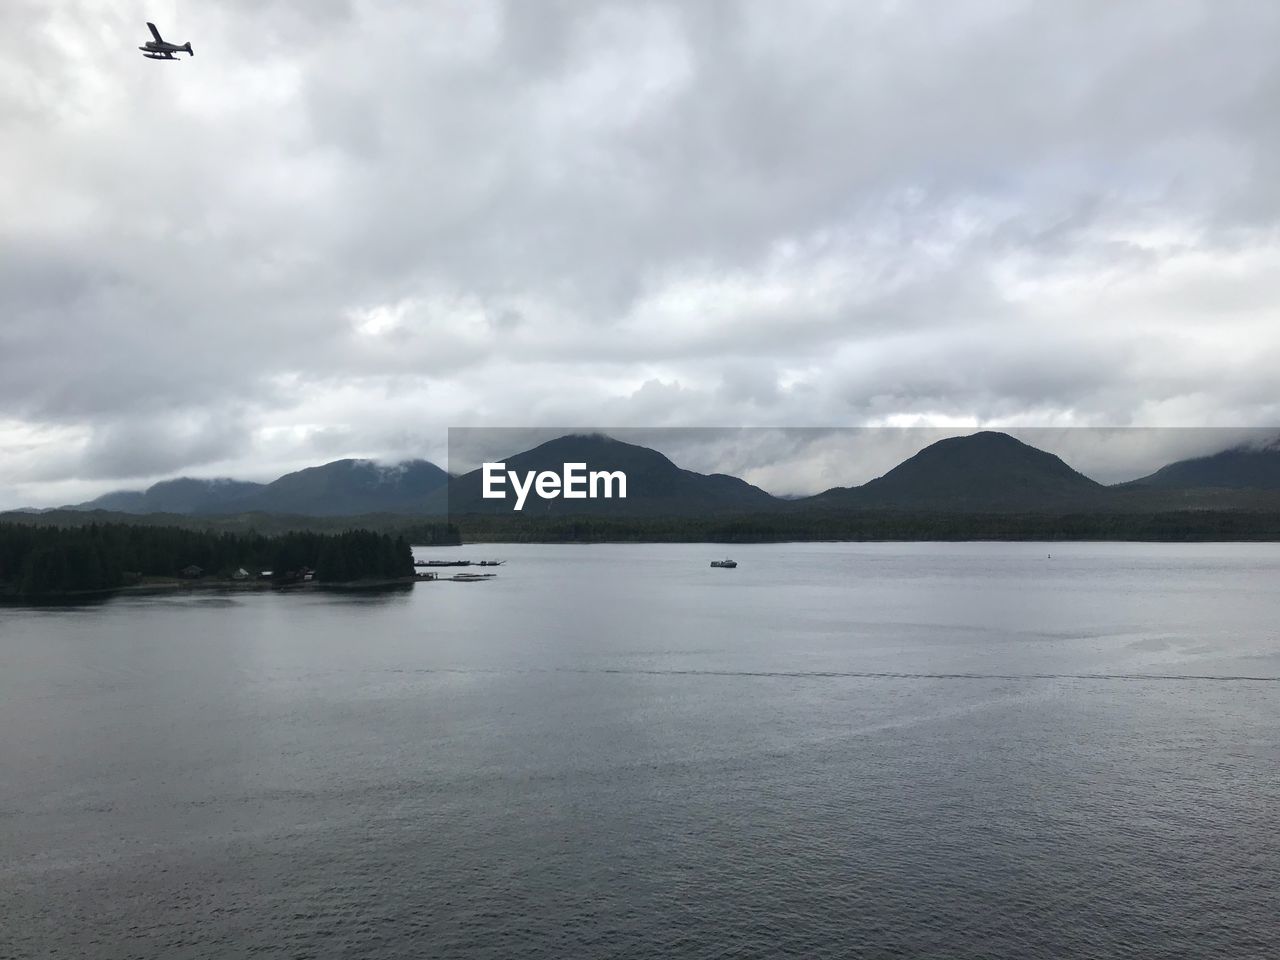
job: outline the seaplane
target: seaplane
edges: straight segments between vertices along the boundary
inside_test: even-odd
[[[147,22],[147,26],[155,40],[149,41],[137,49],[143,51],[143,57],[159,60],[173,60],[177,59],[174,54],[180,52],[186,52],[190,57],[194,55],[189,41],[182,45],[165,42],[154,23]]]

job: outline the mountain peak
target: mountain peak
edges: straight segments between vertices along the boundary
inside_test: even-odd
[[[554,438],[508,458],[508,462],[515,462],[524,457],[543,457],[547,458],[566,457],[571,461],[590,457],[615,459],[619,457],[658,461],[675,467],[668,457],[656,450],[619,440],[602,433],[571,433]]]
[[[760,511],[778,508],[779,500],[741,479],[721,474],[702,474],[681,468],[659,451],[598,433],[569,433],[503,459],[507,470],[520,474],[545,471],[560,473],[566,463],[585,463],[589,470],[622,471],[627,477],[627,499],[593,500],[554,499],[537,502],[538,511],[555,514],[633,516],[681,516]],[[504,500],[485,499],[481,495],[481,472],[476,470],[457,478],[450,486],[449,509],[452,514],[510,512],[511,504]]]
[[[891,470],[852,492],[865,505],[984,510],[1024,509],[1045,504],[1061,504],[1092,498],[1104,488],[1070,467],[1058,457],[1030,445],[1006,433],[987,430],[964,436],[947,438],[931,444]]]
[[[443,469],[426,460],[407,460],[396,464],[384,465],[368,459],[346,458],[284,475],[266,486],[245,509],[257,511],[325,516],[354,515],[379,512],[412,513],[424,511],[429,496],[445,486],[449,478]]]

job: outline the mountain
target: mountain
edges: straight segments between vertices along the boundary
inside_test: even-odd
[[[530,471],[562,473],[565,463],[586,463],[588,470],[623,471],[628,479],[626,500],[543,500],[532,494],[520,516],[591,515],[631,517],[689,517],[819,510],[836,513],[883,510],[962,513],[1063,512],[1141,513],[1174,510],[1280,510],[1280,438],[1263,447],[1240,447],[1173,463],[1141,479],[1107,488],[1080,474],[1057,457],[1002,433],[988,431],[936,442],[879,477],[859,487],[841,487],[807,498],[778,498],[738,478],[722,474],[702,474],[680,468],[658,451],[599,435],[566,435],[507,458],[506,468],[523,476]],[[142,491],[117,491],[63,510],[203,517],[264,513],[280,516],[342,517],[372,514],[429,516],[512,513],[512,501],[482,499],[480,470],[455,478],[427,460],[412,460],[389,466],[366,460],[345,459],[287,474],[268,484],[222,479],[181,478],[160,482]]]
[[[389,466],[377,464],[368,460],[344,459],[284,475],[236,505],[236,512],[292,513],[313,516],[350,516],[368,513],[423,513],[429,495],[445,486],[449,479],[447,472],[426,460],[412,460]]]
[[[860,509],[887,508],[956,511],[1018,511],[1048,509],[1068,509],[1097,502],[1105,493],[1105,487],[1069,467],[1062,459],[1024,443],[1004,433],[985,431],[967,436],[948,438],[930,445],[881,476],[859,487],[836,488],[799,503],[826,508]]]
[[[598,434],[562,436],[505,459],[505,469],[523,477],[526,473],[548,471],[561,475],[566,463],[585,463],[587,471],[623,471],[627,479],[626,499],[541,499],[531,492],[521,512],[525,515],[680,516],[771,511],[778,509],[782,501],[739,478],[723,474],[703,474],[680,468],[660,452]],[[453,479],[448,488],[449,512],[454,515],[473,513],[513,513],[514,496],[507,482],[507,500],[483,499],[481,470],[476,470]]]
[[[117,491],[67,509],[115,511],[136,514],[167,513],[189,515],[213,515],[257,512],[311,516],[349,516],[372,513],[423,514],[429,494],[444,488],[449,478],[445,471],[426,460],[412,460],[389,466],[366,460],[345,459],[289,473],[268,484],[222,479],[212,480],[185,478],[159,482],[143,491]]]
[[[203,514],[224,512],[227,507],[264,488],[262,484],[222,478],[216,479],[195,479],[186,477],[157,483],[143,491],[116,491],[70,508],[78,510],[104,510],[139,514],[154,513]]]
[[[1263,447],[1237,447],[1211,455],[1182,460],[1168,465],[1145,477],[1120,486],[1127,489],[1142,488],[1162,490],[1231,489],[1280,490],[1280,438]]]

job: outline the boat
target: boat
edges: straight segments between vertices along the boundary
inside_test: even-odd
[[[711,561],[710,566],[714,568],[736,568],[737,562],[730,559],[723,560],[719,560]]]

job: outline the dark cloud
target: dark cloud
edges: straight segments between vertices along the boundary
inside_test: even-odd
[[[180,419],[172,416],[133,417],[95,429],[82,455],[88,476],[115,479],[131,479],[144,478],[193,467],[197,468],[229,459],[248,450],[248,436],[243,423],[221,412]]]
[[[174,6],[21,0],[0,6],[0,441],[6,454],[0,502],[48,502],[129,476],[215,471],[257,477],[332,456],[442,455],[445,427],[465,423],[739,424],[1255,425],[1280,423],[1272,382],[1280,347],[1273,305],[1280,294],[1278,9],[1265,4],[990,0],[956,3],[601,2],[231,3]],[[136,55],[147,18],[199,52],[189,63],[156,65]],[[761,464],[744,466],[800,488],[838,462],[835,447],[821,447],[806,481]]]

